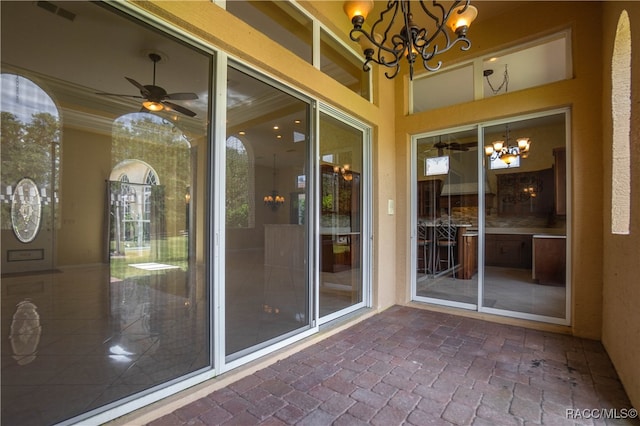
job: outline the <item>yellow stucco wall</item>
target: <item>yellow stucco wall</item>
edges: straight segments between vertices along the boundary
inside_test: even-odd
[[[430,131],[568,106],[572,114],[570,150],[572,173],[570,203],[573,211],[571,232],[572,274],[572,333],[578,336],[599,339],[601,334],[602,286],[602,231],[601,203],[603,192],[601,150],[601,67],[594,60],[594,51],[600,52],[601,35],[592,28],[600,28],[601,2],[581,2],[580,7],[575,7],[575,2],[542,2],[535,4],[524,4],[508,12],[524,19],[512,19],[508,16],[497,16],[474,24],[470,37],[473,43],[471,51],[461,57],[468,59],[482,56],[546,35],[570,28],[572,36],[574,78],[546,85],[409,116],[405,115],[406,102],[396,103],[396,153],[398,171],[410,158],[410,135]],[[398,227],[398,232],[407,236],[411,214],[406,203],[404,211],[397,211],[402,220]],[[411,183],[407,172],[399,178],[399,192],[409,197]],[[407,270],[409,246],[406,240],[402,245],[406,258],[399,261]],[[396,81],[396,91],[405,91],[406,81]]]
[[[640,368],[637,363],[640,358],[640,277],[640,245],[637,238],[640,233],[640,83],[638,77],[640,73],[640,2],[629,1],[627,2],[607,2],[604,7],[602,31],[603,41],[603,109],[602,156],[604,163],[603,229],[604,251],[603,293],[603,316],[602,341],[616,369],[634,407],[640,407]],[[626,10],[631,24],[632,80],[631,87],[632,93],[631,130],[630,134],[631,148],[631,219],[629,235],[612,235],[611,230],[611,185],[612,163],[611,155],[612,137],[611,96],[611,60],[617,24],[622,10]]]
[[[570,183],[572,279],[572,325],[566,330],[578,336],[603,340],[633,401],[638,405],[640,394],[639,370],[633,361],[639,357],[640,292],[629,283],[637,282],[639,247],[631,241],[638,230],[638,220],[632,224],[632,238],[612,237],[606,231],[609,221],[607,199],[611,197],[606,178],[610,175],[610,162],[602,155],[608,153],[607,126],[607,90],[603,91],[612,37],[621,3],[578,2],[530,2],[510,9],[509,16],[496,16],[473,25],[471,33],[473,48],[464,58],[480,56],[566,29],[571,29],[574,78],[501,96],[407,116],[407,79],[402,77],[388,82],[376,68],[373,73],[376,90],[373,104],[366,101],[207,0],[184,2],[135,2],[138,6],[179,27],[206,43],[370,124],[373,129],[373,306],[382,309],[395,303],[408,303],[410,298],[410,243],[409,237],[411,188],[410,181],[410,138],[413,134],[567,106],[571,111],[571,128],[570,155],[572,178]],[[341,10],[342,2],[300,1],[302,5],[324,21],[331,30],[347,39],[349,27]],[[626,2],[634,20],[640,21],[637,2]],[[637,147],[634,152],[634,177],[640,172]],[[455,63],[456,52],[443,58],[449,64]],[[393,214],[388,211],[389,199],[396,205]],[[636,136],[638,127],[638,112],[634,116]],[[636,196],[633,213],[638,217]],[[637,100],[637,84],[634,88]]]

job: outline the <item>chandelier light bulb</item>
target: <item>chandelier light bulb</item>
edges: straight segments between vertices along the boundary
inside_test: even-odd
[[[345,1],[343,5],[343,9],[346,14],[351,21],[355,24],[354,19],[361,20],[360,25],[362,24],[372,9],[374,5],[373,0],[355,0],[351,1]]]

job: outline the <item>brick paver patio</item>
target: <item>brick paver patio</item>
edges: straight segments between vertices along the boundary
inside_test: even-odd
[[[639,424],[636,419],[622,419],[632,407],[607,355],[600,342],[412,308],[395,306],[335,335],[152,422],[151,426],[204,425],[402,425],[508,425]],[[607,416],[619,417],[615,419],[603,419]],[[613,409],[607,412],[590,410]]]

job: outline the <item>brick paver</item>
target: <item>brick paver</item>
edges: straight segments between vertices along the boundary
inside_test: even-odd
[[[395,306],[272,365],[150,423],[150,426],[179,425],[351,425],[524,425],[528,424],[559,425],[639,425],[638,419],[567,419],[567,410],[615,409],[619,410],[632,408],[608,356],[600,342],[406,307]]]

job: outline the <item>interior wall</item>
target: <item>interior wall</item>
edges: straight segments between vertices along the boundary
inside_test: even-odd
[[[510,9],[507,16],[498,15],[475,23],[468,32],[473,45],[468,53],[459,54],[459,60],[488,57],[494,52],[567,29],[571,29],[572,41],[573,78],[546,85],[407,116],[407,101],[396,105],[396,165],[400,171],[410,157],[410,135],[540,111],[567,107],[571,109],[571,139],[567,145],[572,171],[569,204],[572,210],[571,236],[572,304],[572,324],[569,331],[577,336],[597,339],[601,338],[602,310],[602,263],[593,259],[602,259],[602,199],[603,195],[601,121],[602,69],[594,64],[594,51],[600,52],[602,43],[601,33],[592,29],[601,27],[602,3],[585,1],[576,6],[577,2],[527,2]],[[397,229],[404,234],[404,257],[398,259],[398,267],[408,271],[409,235],[408,229],[411,217],[410,204],[405,202],[397,213],[402,222]],[[405,173],[399,186],[399,192],[410,198],[411,184],[409,174]],[[407,80],[397,79],[396,86],[398,93],[406,93]],[[409,287],[409,280],[405,278],[404,283]],[[479,15],[483,11],[479,3]]]
[[[95,264],[104,262],[106,247],[104,243],[105,199],[106,183],[111,171],[111,135],[101,134],[64,126],[61,133],[62,149],[61,159],[63,172],[61,179],[61,187],[64,192],[61,196],[66,200],[74,201],[62,203],[58,220],[60,228],[57,233],[57,265],[64,266]],[[61,114],[61,122],[65,121],[64,110]],[[104,226],[96,226],[97,222]]]
[[[611,100],[611,59],[618,20],[623,9],[628,12],[631,25],[632,49],[632,75],[637,77],[640,69],[640,3],[632,1],[626,2],[605,2],[602,27],[603,41],[603,112],[602,155],[605,165],[603,207],[604,233],[603,315],[602,338],[603,343],[627,392],[633,406],[640,407],[640,369],[637,362],[640,356],[640,287],[637,280],[640,275],[640,245],[638,241],[640,230],[640,86],[637,78],[631,82],[632,95],[631,128],[631,219],[629,235],[611,235],[611,191],[612,161],[611,157],[612,135]]]

